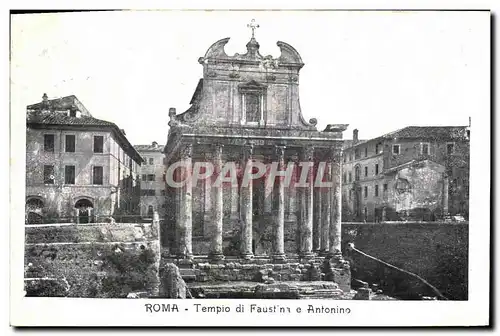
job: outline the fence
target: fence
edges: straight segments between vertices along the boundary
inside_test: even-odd
[[[52,224],[57,224],[68,223],[79,224],[102,223],[138,223],[136,224],[145,223],[150,223],[153,221],[153,217],[149,217],[140,215],[123,215],[101,216],[92,215],[88,216],[46,216],[32,213],[27,216],[26,215],[25,224],[29,225]]]

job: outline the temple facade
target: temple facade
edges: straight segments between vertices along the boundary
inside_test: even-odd
[[[292,260],[321,260],[325,255],[341,261],[341,183],[342,133],[348,126],[344,124],[329,124],[324,131],[318,131],[316,119],[305,120],[301,112],[299,97],[300,71],[304,64],[298,52],[286,42],[276,42],[282,53],[278,58],[260,55],[259,44],[253,34],[246,46],[246,53],[229,56],[224,49],[230,38],[225,38],[215,42],[199,60],[203,68],[203,78],[199,80],[188,110],[178,114],[175,108],[170,108],[169,136],[164,150],[167,176],[172,175],[179,186],[174,186],[167,182],[166,191],[167,213],[163,230],[164,248],[169,257],[179,260],[206,260],[210,263],[225,260],[265,260],[270,263],[286,263]],[[266,172],[261,177],[255,166],[266,166]],[[256,176],[250,183],[245,183],[245,176]],[[224,183],[215,183],[216,177],[224,177]],[[272,177],[273,169],[283,176]],[[208,174],[209,166],[213,167],[213,174]]]

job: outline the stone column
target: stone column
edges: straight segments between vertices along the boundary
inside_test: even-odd
[[[296,156],[292,156],[289,161],[294,163],[294,167],[292,179],[290,185],[287,189],[288,200],[288,204],[287,221],[294,222],[297,220],[296,211],[296,205],[297,191],[295,185],[295,184],[297,180],[297,162],[298,160]]]
[[[317,166],[316,175],[314,178],[313,185],[314,194],[313,199],[313,250],[315,253],[319,253],[321,249],[321,224],[322,210],[321,212],[322,204],[322,191],[320,187],[314,185],[319,176],[323,182],[324,180],[324,170],[320,169],[319,163]]]
[[[300,243],[299,256],[302,258],[309,258],[313,256],[312,250],[313,236],[313,183],[313,167],[312,165],[313,161],[314,147],[304,147],[301,153],[301,161],[310,163],[310,166],[303,166],[303,169],[308,169],[307,173],[306,186],[304,187],[300,187],[302,190],[300,194],[301,212],[299,227]]]
[[[266,189],[266,185],[265,180],[264,180],[262,192],[264,192],[264,214],[268,215],[272,214],[273,210],[273,189],[269,190]],[[266,166],[267,168],[272,163],[272,159],[271,159],[267,157],[263,159]],[[272,184],[270,188],[274,188],[274,184]]]
[[[331,204],[331,189],[326,187],[321,189],[322,199],[321,198],[322,203],[321,230],[321,254],[326,256],[329,252],[329,234],[330,226]],[[325,173],[325,182],[331,183],[331,158],[327,156],[326,160]]]
[[[253,258],[252,240],[253,240],[252,232],[253,228],[253,181],[249,180],[247,185],[241,185],[240,195],[241,199],[241,235],[240,250],[242,258],[247,259]],[[244,168],[244,173],[250,174],[252,169],[253,151],[253,146],[246,146],[242,148],[242,165]],[[242,181],[245,179],[243,174]]]
[[[443,216],[447,216],[449,212],[449,179],[447,174],[445,172],[443,175]]]
[[[337,259],[342,259],[341,248],[341,160],[342,156],[341,149],[334,148],[335,152],[333,154],[331,172],[331,178],[333,183],[332,190],[332,198],[331,202],[332,204],[330,222],[330,229],[329,233],[330,237],[329,248],[329,254]]]
[[[285,192],[284,185],[284,177],[280,177],[278,180],[277,191],[277,206],[276,217],[274,225],[274,242],[273,246],[274,248],[272,257],[274,261],[282,261],[286,259],[284,251],[284,217],[285,213],[284,192]],[[278,146],[275,148],[276,152],[276,159],[278,163],[278,170],[281,171],[285,169],[284,156],[285,146]]]
[[[184,186],[179,190],[180,194],[180,207],[179,212],[178,228],[180,235],[179,250],[178,252],[180,257],[185,258],[192,258],[192,180],[191,176],[192,170],[192,153],[193,149],[192,144],[186,144],[180,151],[180,157],[182,164],[182,169],[184,173],[182,177],[185,181]]]
[[[223,182],[218,185],[213,185],[213,191],[214,203],[211,236],[211,248],[209,257],[213,260],[220,260],[224,259],[222,246],[223,240],[222,234],[223,226]],[[213,157],[214,171],[217,177],[221,173],[222,167],[222,153],[223,145],[217,144],[213,146]]]

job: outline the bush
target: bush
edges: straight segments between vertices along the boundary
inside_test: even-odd
[[[114,251],[108,251],[102,256],[103,264],[103,268],[106,272],[106,276],[102,280],[102,295],[105,297],[126,297],[128,293],[135,291],[145,291],[151,289],[151,285],[159,281],[154,264],[156,260],[155,254],[149,249],[144,248],[139,254],[132,251],[121,249],[117,246]]]

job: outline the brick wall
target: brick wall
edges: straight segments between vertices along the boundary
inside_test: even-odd
[[[448,299],[461,300],[467,300],[468,294],[468,224],[432,223],[425,224],[416,223],[365,224],[359,223],[343,223],[342,228],[342,240],[344,247],[344,254],[351,262],[352,278],[378,284],[392,295],[408,298],[417,298],[419,294],[435,296],[425,285],[400,272],[392,270],[355,252],[346,251],[345,245],[349,242],[353,242],[357,248],[364,252],[391,264],[417,274],[425,279],[440,290]]]

